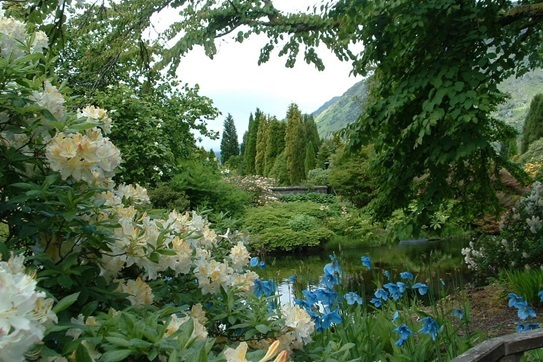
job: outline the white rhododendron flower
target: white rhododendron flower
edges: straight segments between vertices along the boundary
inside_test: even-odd
[[[168,337],[175,333],[181,326],[190,320],[192,320],[193,324],[193,329],[191,337],[196,339],[205,340],[208,335],[206,328],[197,319],[190,316],[186,316],[182,318],[177,317],[174,313],[171,317],[170,321],[164,334],[164,338]]]
[[[51,309],[53,303],[53,299],[47,299],[45,293],[36,291],[36,281],[34,277],[25,273],[25,269],[23,264],[24,258],[20,256],[16,257],[12,256],[8,262],[0,262],[0,353],[3,361],[25,361],[24,354],[35,344],[40,342],[43,338],[46,324],[52,322],[57,322],[57,317]]]
[[[207,323],[208,319],[201,303],[197,303],[191,307],[191,310],[186,315],[190,316],[195,319],[203,325]]]
[[[149,305],[153,303],[154,295],[153,295],[151,287],[140,278],[138,277],[136,280],[120,281],[118,289],[120,292],[128,294],[127,299],[135,306],[140,306],[145,304]]]
[[[225,359],[226,357],[227,362],[246,362],[246,355],[248,347],[247,343],[245,342],[241,342],[236,349],[230,348],[227,349],[224,353]]]
[[[128,201],[129,200],[131,204],[138,205],[143,205],[150,204],[150,200],[147,193],[147,189],[143,187],[138,184],[133,185],[131,184],[128,185],[122,184],[115,189],[115,194],[122,200]]]
[[[295,341],[299,342],[302,344],[306,344],[312,342],[311,334],[314,332],[315,328],[314,322],[311,320],[311,316],[303,309],[296,305],[292,306],[290,305],[286,305],[282,307],[283,314],[285,321],[285,326],[292,328],[291,334],[293,335]]]
[[[25,24],[11,17],[5,17],[3,10],[0,14],[0,48],[1,52],[0,55],[5,58],[12,58],[17,59],[27,54],[26,53],[22,44],[25,44],[28,35]],[[47,36],[42,32],[37,32],[33,43],[30,50],[32,52],[42,52],[42,48],[47,47]]]
[[[63,96],[56,87],[52,85],[49,81],[44,81],[44,90],[39,92],[35,90],[32,94],[31,98],[35,103],[44,108],[48,110],[57,120],[61,120],[64,116],[66,112],[64,104],[65,100]],[[45,119],[42,118],[41,121],[47,123]]]
[[[111,133],[111,126],[112,120],[108,115],[106,110],[96,107],[92,106],[88,106],[80,110],[79,110],[77,114],[78,118],[84,118],[88,122],[95,123],[99,123],[99,126],[102,130],[105,135]]]
[[[64,180],[71,176],[78,181],[82,180],[90,184],[102,184],[108,179],[114,175],[114,170],[118,167],[121,162],[120,152],[107,137],[105,139],[97,129],[88,130],[84,135],[79,133],[71,134],[66,134],[62,132],[57,133],[49,142],[46,149],[46,156],[52,170],[60,172],[61,176]]]
[[[243,242],[239,241],[235,246],[231,248],[229,256],[232,262],[232,267],[237,271],[241,271],[244,267],[248,265],[250,257],[249,253]]]

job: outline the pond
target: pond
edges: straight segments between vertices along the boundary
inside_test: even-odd
[[[423,244],[386,246],[360,249],[339,250],[331,250],[315,253],[302,253],[274,256],[269,256],[264,259],[266,267],[258,272],[262,280],[274,279],[282,303],[293,303],[294,298],[302,298],[302,290],[318,288],[323,274],[323,267],[330,262],[330,255],[334,255],[339,260],[339,264],[343,272],[342,287],[339,293],[355,292],[367,300],[372,298],[377,285],[400,281],[400,272],[409,271],[415,276],[415,282],[427,283],[430,291],[426,298],[440,297],[466,285],[471,279],[471,275],[464,262],[461,249],[467,246],[470,240],[463,238],[432,241]],[[370,257],[372,262],[372,269],[370,270],[363,266],[361,260],[362,255]]]

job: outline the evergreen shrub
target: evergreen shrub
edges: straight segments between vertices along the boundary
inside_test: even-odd
[[[539,269],[543,268],[543,213],[543,185],[539,182],[534,182],[530,195],[523,198],[502,217],[500,224],[500,233],[496,235],[484,235],[475,242],[471,242],[469,247],[462,250],[466,262],[469,268],[475,271],[477,277],[483,281],[488,278],[497,276],[500,270],[507,269]]]

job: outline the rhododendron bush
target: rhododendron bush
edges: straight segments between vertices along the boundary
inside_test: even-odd
[[[314,327],[308,313],[301,309],[283,309],[270,302],[270,295],[255,294],[255,282],[259,276],[251,269],[246,234],[232,232],[218,236],[205,218],[196,213],[172,211],[164,215],[153,214],[148,208],[149,200],[145,189],[137,185],[115,184],[112,179],[122,162],[122,155],[108,137],[112,122],[107,111],[90,105],[81,109],[68,110],[59,81],[51,74],[52,64],[44,52],[48,41],[44,33],[32,31],[31,26],[0,13],[0,192],[1,196],[0,217],[7,230],[0,239],[0,361],[19,361],[29,359],[47,361],[78,360],[86,361],[155,360],[224,360],[228,361],[286,359],[289,351],[310,342]]]

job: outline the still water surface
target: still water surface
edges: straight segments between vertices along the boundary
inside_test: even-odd
[[[450,292],[463,286],[470,281],[470,274],[463,260],[461,249],[467,246],[469,239],[450,239],[449,240],[431,241],[425,244],[402,246],[398,245],[346,250],[335,250],[313,253],[300,253],[265,257],[266,267],[258,272],[262,280],[271,279],[275,281],[282,303],[292,303],[294,298],[301,298],[302,290],[318,288],[322,277],[324,265],[330,262],[330,253],[338,258],[343,274],[341,292],[355,292],[367,299],[372,297],[377,285],[381,285],[390,282],[400,281],[399,272],[410,271],[415,277],[415,282],[427,283],[430,287],[430,293],[429,297]],[[373,269],[369,270],[361,264],[361,256],[370,256]],[[391,275],[389,280],[386,275]]]

